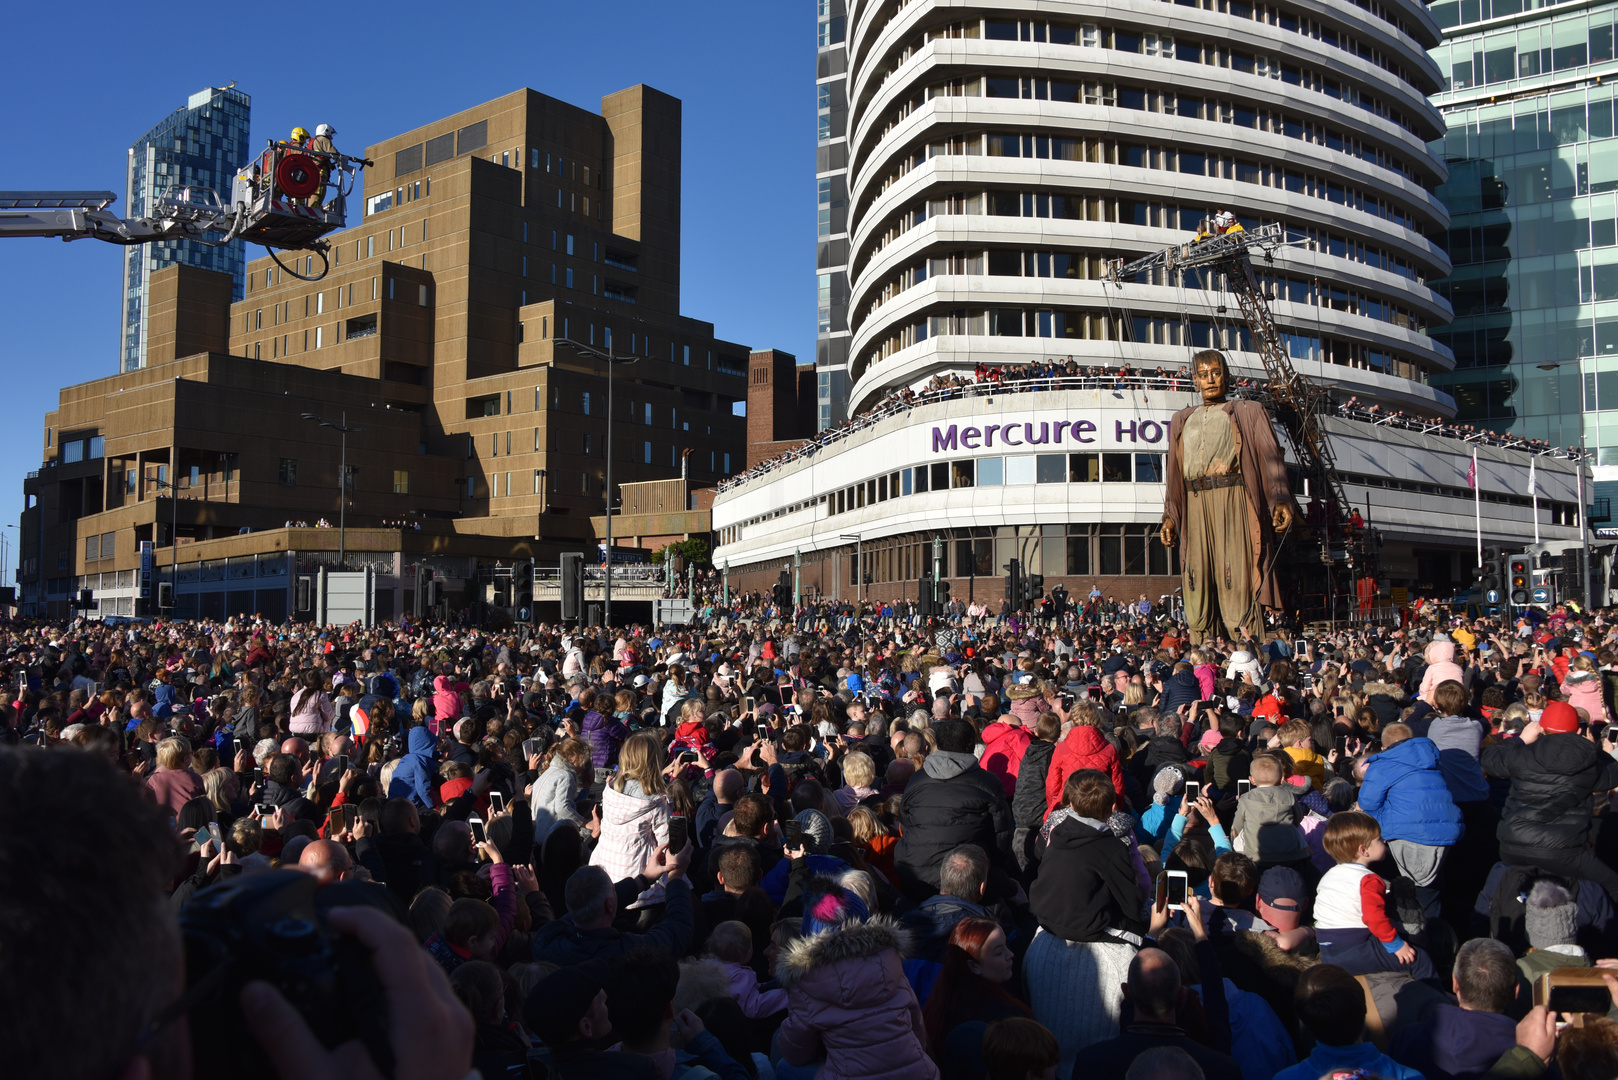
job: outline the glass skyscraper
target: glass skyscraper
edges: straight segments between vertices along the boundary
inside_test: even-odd
[[[817,338],[816,361],[817,399],[816,421],[820,431],[846,418],[849,331],[848,314],[848,278],[847,181],[846,0],[817,0],[817,143],[816,166],[817,204]]]
[[[235,171],[249,160],[250,97],[237,89],[210,87],[191,95],[185,107],[176,110],[129,147],[124,217],[135,218],[149,215],[156,201],[173,188],[188,186],[210,188],[228,202]],[[245,267],[244,241],[236,240],[225,246],[212,247],[187,240],[166,241],[128,246],[123,271],[120,369],[133,371],[145,365],[147,288],[152,272],[177,263],[232,274],[235,300],[243,298]]]
[[[1459,420],[1567,446],[1585,440],[1602,465],[1618,466],[1618,215],[1618,144],[1614,123],[1614,18],[1618,3],[1542,6],[1535,0],[1445,0],[1430,7],[1446,36],[1432,54],[1445,78],[1444,90],[1432,99],[1445,115],[1448,133],[1432,147],[1448,163],[1450,179],[1437,190],[1453,216],[1447,242],[1454,270],[1435,286],[1454,306],[1454,322],[1431,333],[1454,350],[1457,368],[1430,380],[1456,398]]]

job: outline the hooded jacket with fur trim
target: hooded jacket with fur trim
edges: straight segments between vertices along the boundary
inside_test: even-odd
[[[848,922],[793,943],[777,965],[777,977],[789,997],[788,1015],[778,1032],[778,1051],[789,1064],[805,1065],[825,1057],[816,1080],[937,1080],[938,1070],[925,1051],[926,1036],[920,1006],[902,968],[902,957],[909,940],[895,921],[879,915],[865,922]]]

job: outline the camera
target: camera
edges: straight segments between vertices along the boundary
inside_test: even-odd
[[[325,911],[333,907],[370,903],[362,890],[342,881],[319,889],[314,877],[294,870],[275,870],[237,876],[197,892],[179,914],[186,961],[187,995],[195,999],[189,1014],[195,1078],[199,1080],[267,1080],[277,1075],[246,1023],[239,1004],[240,991],[249,981],[262,980],[277,988],[300,1013],[320,1042],[329,1049],[358,1037],[384,1077],[394,1075],[394,1058],[388,1035],[388,1012],[384,994],[363,944],[335,932],[326,922]]]

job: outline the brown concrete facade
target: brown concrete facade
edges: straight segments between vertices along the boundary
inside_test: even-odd
[[[332,234],[325,276],[319,255],[286,253],[249,261],[244,300],[229,303],[229,279],[181,266],[153,278],[148,368],[63,389],[59,408],[46,416],[42,469],[27,481],[19,580],[25,600],[67,599],[76,577],[130,567],[142,538],[168,545],[169,492],[155,482],[175,480],[181,544],[337,516],[338,435],[300,418],[307,411],[363,428],[348,438],[349,524],[365,529],[401,521],[455,538],[490,536],[510,551],[576,549],[593,541],[607,496],[608,402],[610,396],[613,487],[687,476],[699,488],[745,468],[748,347],[715,338],[713,325],[679,314],[681,103],[647,86],[606,96],[600,114],[524,89],[365,148],[374,165],[348,203],[350,228]],[[657,539],[701,532],[701,515],[681,518],[619,535]],[[614,355],[610,391],[607,364],[590,350]]]

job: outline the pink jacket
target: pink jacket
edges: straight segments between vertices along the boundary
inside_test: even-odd
[[[1193,672],[1198,682],[1203,700],[1209,700],[1214,698],[1215,694],[1217,677],[1215,668],[1210,664],[1204,664],[1194,667]]]
[[[435,735],[440,734],[445,727],[452,726],[461,716],[461,704],[460,695],[455,691],[453,680],[447,676],[439,675],[434,680],[434,692],[432,699],[434,713],[430,727]]]
[[[153,795],[159,807],[171,810],[177,815],[186,802],[206,795],[203,779],[192,768],[178,769],[165,769],[159,768],[146,780],[146,785]]]
[[[1585,709],[1591,723],[1597,725],[1609,723],[1603,698],[1601,674],[1593,672],[1575,671],[1570,671],[1561,686],[1567,703],[1575,708]]]
[[[902,968],[901,954],[906,938],[893,920],[879,915],[864,923],[850,922],[794,942],[777,966],[778,977],[789,997],[789,1013],[777,1035],[777,1049],[788,1064],[803,1065],[825,1058],[815,1080],[937,1080],[939,1072],[925,1050],[926,1036],[920,1006]]]
[[[787,991],[779,989],[761,992],[758,987],[757,975],[749,965],[724,961],[723,966],[729,977],[730,994],[739,1004],[745,1016],[755,1019],[762,1019],[786,1009],[789,1001]]]
[[[1459,665],[1454,662],[1456,651],[1455,644],[1450,641],[1435,640],[1425,648],[1424,657],[1429,665],[1425,672],[1417,695],[1430,705],[1434,704],[1431,694],[1441,682],[1452,680],[1459,682],[1463,680],[1463,672]]]

